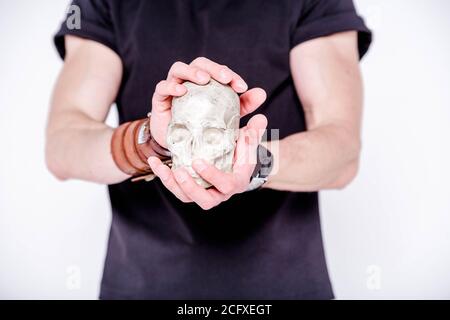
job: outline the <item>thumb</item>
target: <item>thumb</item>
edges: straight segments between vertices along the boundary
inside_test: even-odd
[[[268,124],[268,120],[265,116],[261,114],[254,115],[248,122],[246,127],[246,131],[252,141],[249,141],[249,144],[258,146],[257,145],[260,143],[263,136],[266,128]]]

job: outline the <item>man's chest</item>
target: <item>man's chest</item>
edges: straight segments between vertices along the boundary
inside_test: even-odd
[[[227,65],[247,78],[263,69],[271,68],[271,63],[275,63],[277,67],[288,61],[290,34],[289,9],[286,1],[269,1],[191,0],[183,1],[161,0],[159,1],[127,1],[116,14],[116,30],[118,46],[126,67],[150,70],[155,78],[161,78],[174,61],[182,61],[187,63],[199,56],[205,56],[219,63]]]
[[[297,105],[293,105],[289,63],[290,39],[290,15],[288,2],[280,1],[234,1],[226,0],[204,1],[193,0],[181,1],[167,0],[163,1],[132,1],[122,2],[122,8],[115,13],[116,31],[118,46],[124,65],[124,82],[122,86],[120,109],[123,119],[136,119],[148,113],[152,93],[157,83],[167,77],[167,73],[173,63],[177,61],[189,63],[197,57],[204,56],[216,62],[227,66],[242,76],[250,87],[262,87],[269,96],[266,106],[258,110],[274,120],[270,122],[277,128],[301,119],[290,112],[280,113],[280,108],[299,109]]]

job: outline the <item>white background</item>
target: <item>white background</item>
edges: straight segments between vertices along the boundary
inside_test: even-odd
[[[374,44],[362,64],[366,88],[362,159],[359,177],[344,191],[322,192],[321,197],[322,219],[328,264],[337,298],[450,298],[450,153],[449,148],[450,126],[450,35],[449,2],[445,0],[426,1],[422,0],[356,0],[357,7],[375,33]],[[61,63],[52,45],[51,38],[63,16],[66,6],[65,1],[12,1],[0,0],[0,37],[2,45],[0,67],[0,298],[81,298],[96,299],[98,292],[110,220],[109,204],[105,186],[77,181],[59,183],[46,170],[44,160],[44,130],[50,93]],[[111,114],[110,120],[113,124],[117,115]]]

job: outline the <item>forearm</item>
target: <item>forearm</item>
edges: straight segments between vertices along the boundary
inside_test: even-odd
[[[362,82],[359,66],[359,57],[357,48],[357,32],[349,31],[315,39],[301,44],[293,49],[290,54],[290,60],[292,75],[304,112],[307,131],[289,136],[281,140],[278,145],[269,146],[275,158],[275,163],[279,166],[274,168],[273,175],[269,177],[266,187],[275,189],[295,191],[315,191],[325,189],[341,188],[347,185],[355,176],[357,172],[361,142],[360,138],[363,95]]]
[[[317,191],[323,189],[341,188],[347,185],[356,175],[360,150],[360,141],[359,137],[344,127],[336,124],[331,124],[318,127],[308,131],[295,134],[278,141],[266,144],[274,155],[275,165],[273,172],[265,186],[268,188],[301,192],[305,191]]]
[[[56,127],[49,127],[47,131],[47,138],[46,155],[47,165],[52,173],[60,179],[77,179],[106,184],[112,184],[120,182],[130,177],[118,169],[112,157],[110,147],[113,129],[102,123],[92,120],[81,114],[70,114],[64,120],[64,125]]]

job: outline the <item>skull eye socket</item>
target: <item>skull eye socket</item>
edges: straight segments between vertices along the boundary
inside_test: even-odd
[[[203,132],[203,139],[204,143],[209,144],[220,144],[223,138],[224,134],[224,130],[219,128],[206,128]]]
[[[190,137],[191,135],[189,130],[183,125],[176,125],[172,128],[171,135],[171,142],[174,143],[179,143],[184,141]]]

